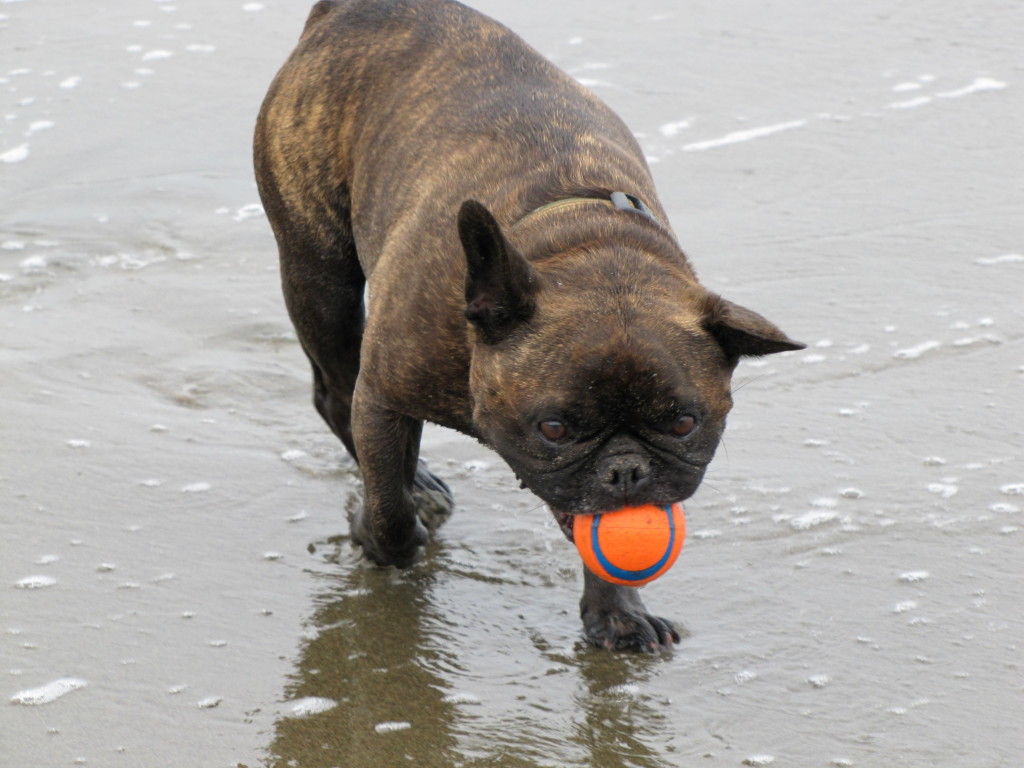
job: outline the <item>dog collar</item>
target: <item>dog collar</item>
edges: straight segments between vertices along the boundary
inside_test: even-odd
[[[632,211],[638,213],[660,225],[661,223],[648,206],[638,197],[619,191],[610,193],[610,202],[618,209]]]
[[[608,198],[588,197],[570,197],[551,202],[537,208],[527,214],[523,219],[531,217],[542,212],[558,208],[582,204],[598,203],[612,206],[616,209],[637,213],[663,227],[662,223],[646,204],[638,197],[621,191],[611,192]]]

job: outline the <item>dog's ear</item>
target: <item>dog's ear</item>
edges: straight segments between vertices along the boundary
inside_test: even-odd
[[[536,277],[530,264],[507,241],[494,217],[485,206],[474,200],[467,200],[462,204],[458,216],[458,231],[466,257],[467,266],[465,286],[465,316],[477,329],[479,338],[489,344],[495,344],[506,338],[514,328],[531,317],[535,309],[534,298]]]
[[[713,335],[725,352],[730,361],[735,362],[742,356],[759,356],[787,351],[804,349],[806,345],[791,339],[780,329],[758,313],[733,303],[713,294],[709,294],[705,304],[704,326]]]

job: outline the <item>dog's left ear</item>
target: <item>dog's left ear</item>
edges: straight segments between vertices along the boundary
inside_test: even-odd
[[[758,313],[711,294],[706,304],[704,326],[713,335],[733,363],[743,356],[759,356],[787,351],[804,349],[806,345],[791,339],[780,329]]]
[[[516,327],[530,318],[535,310],[534,294],[536,286],[536,277],[530,263],[508,243],[494,217],[484,205],[474,200],[467,200],[462,204],[458,216],[458,232],[465,252],[467,266],[465,286],[465,316],[476,328],[480,339],[489,344],[499,343]]]

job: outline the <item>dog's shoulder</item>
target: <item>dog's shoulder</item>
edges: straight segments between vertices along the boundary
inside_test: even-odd
[[[370,34],[376,36],[391,34],[405,34],[413,30],[437,33],[445,29],[488,24],[499,26],[478,12],[453,0],[319,0],[311,10],[304,28],[303,37],[341,34],[352,35]]]

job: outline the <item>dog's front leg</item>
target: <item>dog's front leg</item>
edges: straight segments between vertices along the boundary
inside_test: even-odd
[[[648,614],[636,588],[614,584],[604,581],[584,567],[584,592],[581,601],[581,612],[587,640],[592,644],[610,650],[627,650],[643,652],[652,652],[680,641],[680,634],[668,620]]]
[[[362,548],[366,556],[379,565],[392,565],[403,568],[413,563],[427,539],[427,530],[418,518],[413,496],[422,422],[381,406],[364,389],[357,385],[352,412],[353,435],[357,449],[364,486],[364,499],[362,509],[357,511],[351,523],[352,540]]]

